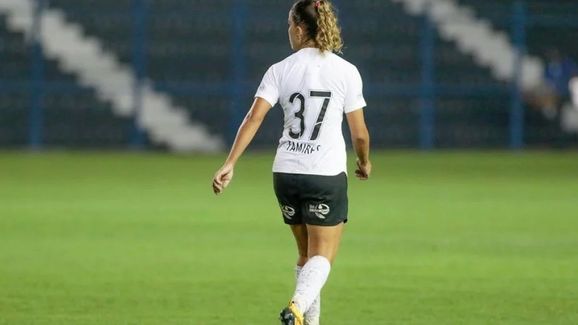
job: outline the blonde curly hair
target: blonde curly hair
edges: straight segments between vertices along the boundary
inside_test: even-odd
[[[316,47],[322,51],[329,51],[337,53],[341,53],[343,48],[343,42],[341,36],[341,31],[335,11],[334,7],[329,0],[298,0],[291,9],[293,21],[297,24],[305,27],[309,38],[315,42]]]

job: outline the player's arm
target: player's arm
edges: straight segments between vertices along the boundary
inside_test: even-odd
[[[369,158],[370,144],[370,138],[364,117],[363,109],[358,109],[346,114],[347,121],[350,129],[352,142],[357,158],[357,168],[355,173],[358,178],[362,180],[367,180],[371,173],[372,166]]]
[[[213,180],[213,190],[215,194],[219,194],[227,187],[233,176],[234,167],[237,161],[254,137],[267,113],[272,107],[267,101],[257,96],[254,101],[252,106],[243,121],[238,131],[234,142],[227,159],[223,165],[215,174]]]

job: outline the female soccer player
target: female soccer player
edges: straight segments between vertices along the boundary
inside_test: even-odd
[[[371,172],[371,164],[369,158],[369,137],[362,110],[366,105],[362,92],[362,80],[356,67],[332,52],[340,52],[343,46],[337,21],[332,5],[328,0],[299,0],[291,8],[288,19],[290,44],[295,53],[268,69],[257,91],[253,104],[241,125],[228,157],[222,167],[215,173],[212,186],[215,193],[219,194],[226,188],[232,179],[235,164],[253,138],[268,111],[278,102],[284,111],[284,127],[273,166],[274,188],[285,223],[289,225],[297,242],[298,256],[296,271],[297,281],[295,292],[287,308],[283,309],[280,316],[281,324],[298,325],[318,325],[320,311],[319,298],[320,292],[327,279],[338,248],[344,224],[347,220],[348,206],[346,166],[346,149],[341,126],[345,112],[357,158],[356,176],[362,180],[367,180]]]

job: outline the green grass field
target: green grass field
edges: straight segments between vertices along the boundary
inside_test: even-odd
[[[238,165],[233,183],[223,196],[215,197],[210,190],[210,178],[224,157],[99,153],[67,153],[37,154],[0,152],[0,324],[216,324],[271,325],[292,294],[295,251],[291,233],[284,227],[272,190],[270,169],[272,153],[246,155]],[[578,153],[442,153],[384,152],[374,155],[374,176],[368,183],[350,179],[350,217],[340,253],[323,294],[323,325],[387,324],[578,324]]]

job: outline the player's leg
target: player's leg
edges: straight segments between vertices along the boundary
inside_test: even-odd
[[[320,294],[322,288],[327,280],[331,267],[331,263],[335,257],[343,229],[343,223],[347,221],[347,176],[343,173],[335,176],[301,175],[294,184],[299,194],[300,208],[295,207],[303,219],[301,223],[307,224],[307,260],[299,274],[295,291],[290,305],[281,312],[282,324],[304,324],[303,315],[307,315],[309,321],[306,325],[318,325],[320,310],[311,307]]]
[[[344,227],[344,223],[341,223],[335,226],[329,226],[307,225],[308,239],[308,257],[310,258],[314,256],[325,256],[330,262],[332,264],[336,257],[340,243]]]
[[[298,251],[297,267],[295,267],[299,269],[304,266],[308,259],[308,235],[307,228],[305,224],[299,224],[297,225],[290,225],[290,227],[296,242]]]
[[[343,228],[343,223],[333,226],[325,226],[307,225],[308,239],[308,261],[302,268],[292,300],[298,310],[307,314],[316,298],[318,297],[329,275],[331,268],[331,264],[336,255],[340,241]]]
[[[274,173],[273,178],[275,193],[277,197],[285,224],[289,225],[295,238],[298,250],[298,256],[296,268],[295,272],[300,272],[301,268],[307,261],[307,245],[308,241],[307,234],[307,229],[302,220],[302,212],[300,208],[299,189],[296,185],[298,181],[299,176],[291,174],[278,173]],[[281,324],[300,325],[304,324],[303,314],[296,310],[294,306],[290,304],[289,306],[281,311],[280,316]]]
[[[307,226],[303,224],[300,225],[291,225],[291,229],[297,244],[298,252],[298,258],[297,263],[295,269],[295,277],[297,283],[302,269],[308,259],[308,240]],[[318,295],[312,304],[307,313],[304,314],[305,325],[318,325],[320,316],[321,309],[320,300],[320,295]]]
[[[291,224],[288,220],[284,221],[289,224],[297,245],[298,255],[295,271],[297,281],[299,281],[299,277],[302,269],[308,259],[308,241],[307,228],[305,224]],[[288,307],[283,309],[280,314],[281,324],[294,325],[304,325],[304,317],[303,313],[296,309],[295,305],[290,303]]]
[[[328,277],[340,243],[344,225],[347,221],[348,209],[347,186],[347,177],[345,173],[334,176],[311,175],[304,178],[301,188],[304,205],[302,207],[303,221],[307,224],[308,242],[308,260],[301,271],[293,298],[298,310],[305,312],[311,318],[312,324],[316,324],[319,315],[312,306],[314,301],[319,295]]]

